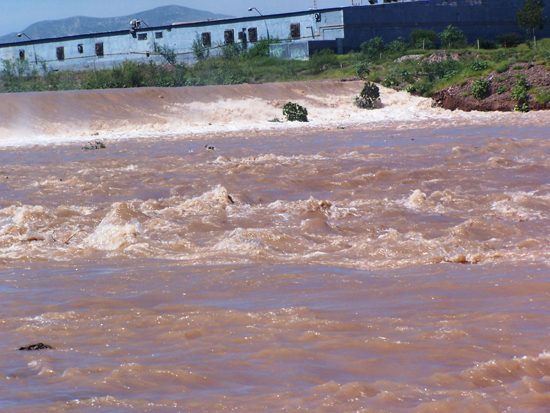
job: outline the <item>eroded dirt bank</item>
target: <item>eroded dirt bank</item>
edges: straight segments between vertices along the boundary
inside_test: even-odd
[[[476,99],[472,94],[472,85],[475,79],[469,79],[461,84],[456,84],[448,88],[437,91],[432,97],[434,106],[451,110],[459,109],[465,111],[511,111],[516,105],[518,101],[512,100],[512,90],[516,85],[518,77],[524,75],[529,87],[530,98],[528,104],[530,110],[543,110],[550,109],[550,102],[544,103],[536,100],[538,88],[550,88],[550,71],[543,65],[537,65],[525,63],[519,63],[511,66],[507,71],[502,73],[492,72],[480,78],[489,81],[489,96],[481,100]]]

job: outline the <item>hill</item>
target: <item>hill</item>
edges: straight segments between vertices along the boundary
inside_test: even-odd
[[[174,6],[164,6],[141,12],[135,13],[130,15],[110,18],[98,18],[78,16],[57,20],[42,21],[31,25],[23,30],[31,39],[51,38],[82,34],[104,32],[129,29],[129,22],[133,19],[138,19],[144,21],[150,26],[156,26],[169,25],[176,22],[181,22],[202,21],[214,19],[228,18],[229,16],[173,5]],[[26,38],[19,39],[16,32],[7,35],[0,37],[0,43],[8,43],[26,40]]]

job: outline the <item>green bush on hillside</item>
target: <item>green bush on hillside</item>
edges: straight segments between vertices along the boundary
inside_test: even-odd
[[[249,58],[261,57],[265,57],[269,56],[269,44],[276,44],[280,42],[279,39],[269,39],[261,38],[258,42],[254,43],[252,47],[247,50],[246,55]]]
[[[440,39],[443,47],[459,47],[464,45],[466,41],[464,34],[461,30],[456,27],[449,25],[444,31],[439,34]]]
[[[323,71],[331,68],[337,65],[338,61],[336,56],[333,50],[330,49],[316,50],[313,55],[309,58],[308,65],[309,70],[313,73],[317,74]]]
[[[527,82],[524,74],[520,73],[514,76],[516,80],[515,85],[511,91],[511,99],[518,102],[513,110],[516,111],[525,112],[529,111],[528,102],[530,97],[528,92],[530,87]]]
[[[369,75],[370,75],[371,71],[369,67],[369,63],[365,61],[359,61],[355,66],[355,75],[360,78],[364,79]]]
[[[498,44],[497,42],[493,40],[479,39],[478,42],[479,48],[482,49],[489,50],[493,50],[498,48]]]
[[[192,44],[192,48],[193,54],[197,62],[202,62],[208,59],[210,51],[210,47],[204,46],[201,38],[198,33],[197,33],[195,38]]]
[[[521,41],[521,36],[517,33],[513,32],[511,33],[505,34],[497,37],[497,40],[500,45],[505,48],[508,48],[517,46]]]
[[[536,92],[535,99],[538,103],[545,104],[549,102],[550,102],[550,91],[548,88],[540,87],[542,88],[538,88]]]
[[[384,40],[380,37],[376,37],[362,43],[360,47],[363,54],[369,61],[374,61],[380,59],[381,54],[386,50],[386,44]]]
[[[472,94],[476,99],[481,100],[482,100],[488,97],[490,93],[490,82],[486,80],[482,79],[477,79],[479,80],[474,81],[472,85]]]
[[[430,49],[435,48],[435,43],[438,39],[437,33],[432,30],[416,29],[411,32],[410,36],[410,40],[411,46],[417,49]]]
[[[226,43],[228,44],[224,44],[221,48],[221,58],[225,60],[235,60],[240,57],[243,52],[242,46],[237,43]]]
[[[476,71],[480,71],[485,70],[488,68],[488,63],[482,60],[474,60],[471,65],[472,70]]]
[[[421,71],[426,75],[428,81],[432,82],[439,79],[450,79],[457,75],[462,68],[462,64],[454,59],[449,59],[439,62],[424,62],[421,67]]]
[[[399,85],[400,83],[396,78],[389,76],[384,79],[381,84],[385,87],[390,88],[394,87]]]
[[[409,46],[405,38],[401,37],[398,38],[387,45],[387,50],[391,53],[402,53],[408,50]]]

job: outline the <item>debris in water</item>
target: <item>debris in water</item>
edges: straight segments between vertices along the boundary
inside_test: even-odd
[[[64,244],[68,244],[71,239],[77,234],[83,230],[79,229],[78,230],[68,237],[63,243]]]
[[[35,241],[45,241],[46,238],[42,235],[38,233],[30,231],[26,231],[28,232],[23,236],[21,240],[24,241],[30,242]]]
[[[23,351],[33,351],[47,349],[54,349],[53,347],[47,344],[45,344],[41,342],[33,344],[32,344],[25,346],[20,347],[18,350]]]
[[[209,144],[205,145],[205,148],[208,150],[213,150],[216,148],[212,145],[207,145]]]
[[[95,150],[102,149],[106,148],[105,144],[102,142],[98,140],[97,139],[94,143],[90,142],[86,145],[81,148],[84,150]]]

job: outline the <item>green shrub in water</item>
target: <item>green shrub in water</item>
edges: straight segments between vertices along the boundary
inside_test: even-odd
[[[307,109],[295,103],[291,102],[287,102],[283,107],[283,114],[288,121],[293,121],[308,122],[307,116],[308,114]]]
[[[380,97],[379,87],[375,84],[370,82],[366,82],[358,97],[356,97],[355,103],[358,107],[366,109],[374,109],[376,101],[378,101]]]

